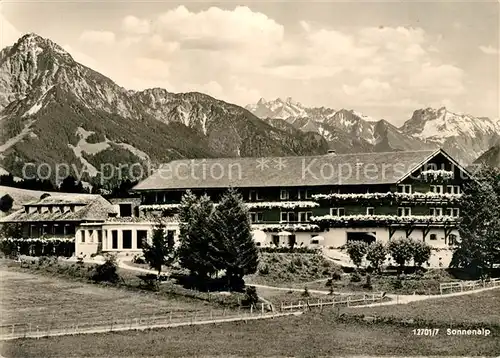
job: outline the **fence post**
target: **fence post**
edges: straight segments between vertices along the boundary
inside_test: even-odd
[[[111,319],[110,330],[111,332],[113,328],[113,319]]]
[[[281,303],[281,311],[280,309],[281,313],[283,310],[284,304],[282,300]]]
[[[363,294],[363,302],[365,306],[366,304],[366,299],[367,301],[366,297],[366,294]]]
[[[442,283],[441,285],[440,283],[440,295],[444,294],[443,293]]]
[[[169,314],[169,323],[173,322],[172,321],[172,311],[170,311]]]
[[[263,316],[264,312],[264,303],[261,303],[261,313]]]
[[[223,317],[225,317],[226,313],[226,309],[224,306],[223,311]]]
[[[39,327],[38,324],[36,328],[37,331],[36,336],[38,340],[39,338]]]
[[[350,296],[347,296],[347,307],[350,307]]]
[[[323,304],[322,299],[319,299],[320,308],[322,311],[323,307]]]

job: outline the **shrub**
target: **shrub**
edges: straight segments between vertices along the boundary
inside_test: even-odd
[[[373,289],[373,287],[371,283],[371,275],[368,274],[366,277],[366,281],[364,285],[362,286],[365,288],[371,290]]]
[[[412,259],[414,250],[414,241],[411,239],[404,238],[400,238],[389,242],[388,248],[391,255],[395,262],[399,265],[398,268],[399,273],[404,270],[406,263]]]
[[[353,262],[358,268],[361,266],[363,258],[365,255],[367,251],[367,245],[365,242],[361,241],[350,241],[345,245],[345,249],[350,258]]]
[[[333,270],[332,269],[331,278],[333,280],[341,280],[343,272],[338,266],[335,266]]]
[[[395,278],[397,279],[392,280],[391,284],[394,289],[401,289],[403,288],[403,284],[401,279],[399,278]]]
[[[361,277],[359,273],[357,272],[355,272],[351,274],[350,281],[353,282],[361,282]]]
[[[116,257],[112,255],[108,255],[104,263],[96,266],[91,275],[91,279],[96,282],[106,282],[115,283],[119,281],[119,275],[117,274],[117,270]]]
[[[302,295],[304,297],[309,297],[310,295],[310,294],[307,287],[305,287],[303,292]]]
[[[141,281],[139,285],[140,288],[152,291],[157,291],[159,287],[158,288],[158,283],[157,276],[153,274],[147,274],[145,275],[140,275],[138,276]]]
[[[262,275],[268,275],[269,273],[269,267],[268,265],[264,265],[263,267],[259,269],[259,274]]]
[[[289,247],[261,247],[257,249],[260,251],[258,252],[265,253],[294,253],[313,254],[317,254],[320,250],[316,248],[298,247],[294,247],[293,249]]]
[[[146,262],[143,256],[144,255],[138,254],[134,255],[134,256],[132,260],[133,263],[138,264],[146,264]]]
[[[413,249],[413,258],[414,262],[417,267],[421,268],[422,265],[430,259],[431,255],[431,247],[427,244],[423,242],[419,241],[416,241],[412,244],[414,244]]]
[[[382,242],[373,242],[368,246],[366,258],[370,263],[374,270],[378,272],[379,270],[380,272],[380,267],[385,260],[386,258],[387,253],[387,249]]]
[[[245,291],[245,295],[241,303],[245,306],[255,306],[259,301],[259,299],[256,288],[253,286],[248,286]]]

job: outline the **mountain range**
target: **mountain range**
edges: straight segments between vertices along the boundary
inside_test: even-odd
[[[0,168],[20,177],[24,163],[48,163],[43,169],[65,163],[85,172],[88,177],[102,174],[112,166],[139,163],[144,167],[180,158],[305,155],[326,153],[328,146],[322,135],[293,128],[279,129],[260,119],[242,107],[221,101],[201,93],[172,93],[160,88],[132,91],[124,89],[105,76],[75,61],[69,53],[53,42],[34,34],[26,34],[12,46],[3,49],[0,54]]]
[[[53,178],[56,165],[70,166],[85,179],[101,175],[110,175],[111,168],[126,168],[113,173],[126,177],[132,172],[136,176],[146,169],[174,159],[212,157],[311,155],[326,153],[331,148],[341,153],[356,152],[428,149],[441,145],[462,160],[470,163],[499,141],[500,125],[490,119],[455,114],[444,109],[428,109],[415,111],[412,118],[399,128],[383,120],[375,120],[352,110],[324,108],[308,108],[290,99],[269,101],[262,100],[245,108],[219,100],[202,93],[173,93],[161,88],[132,91],[121,87],[105,76],[75,61],[69,53],[52,41],[31,33],[21,37],[15,44],[0,50],[0,174],[8,172],[19,177],[33,173],[33,167],[23,173],[26,163],[39,165],[37,175]]]
[[[405,150],[417,150],[441,147],[464,164],[469,164],[491,148],[500,143],[500,120],[455,113],[444,107],[438,109],[428,108],[415,110],[411,118],[406,121],[401,127],[397,127],[383,119],[377,120],[353,110],[321,107],[307,107],[289,97],[285,99],[280,98],[269,101],[261,99],[255,104],[247,105],[246,108],[254,114],[277,128],[295,128],[307,132],[313,132],[322,135],[327,141],[331,148],[341,153],[360,152]]]

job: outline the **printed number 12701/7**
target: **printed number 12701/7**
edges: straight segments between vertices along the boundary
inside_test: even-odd
[[[416,329],[412,329],[413,335],[422,336],[437,336],[439,333],[439,329],[437,328],[431,328],[433,329],[427,328],[420,328]]]

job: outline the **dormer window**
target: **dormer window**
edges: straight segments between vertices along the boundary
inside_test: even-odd
[[[400,193],[411,194],[412,192],[412,185],[410,184],[402,184],[398,185],[398,192]]]
[[[283,200],[288,200],[289,198],[289,191],[285,189],[281,189],[280,192],[280,199]]]
[[[27,215],[29,212],[29,206],[25,206],[24,209],[26,210],[24,210]]]
[[[248,200],[251,201],[255,201],[262,200],[262,198],[258,190],[250,190]]]
[[[443,194],[443,185],[432,185],[430,186],[430,190],[432,193],[439,194]]]

